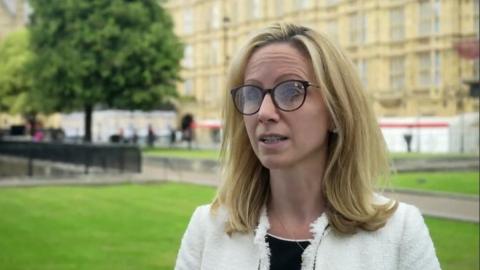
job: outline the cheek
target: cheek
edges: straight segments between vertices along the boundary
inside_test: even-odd
[[[313,149],[319,149],[317,148],[327,144],[328,136],[328,127],[322,123],[319,122],[319,119],[316,119],[316,122],[312,122],[308,125],[303,124],[295,126],[295,130],[304,132],[294,132],[294,144],[297,149],[303,149],[300,151],[309,151]]]
[[[255,123],[251,116],[244,116],[243,120],[245,128],[247,132],[250,142],[253,147],[255,147],[254,140],[255,142]]]
[[[307,117],[303,117],[302,121],[296,121],[292,122],[292,127],[294,132],[299,140],[305,142],[315,142],[324,141],[327,136],[329,128],[330,122],[329,117],[326,112],[315,111]]]

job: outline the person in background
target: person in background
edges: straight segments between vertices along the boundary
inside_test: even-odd
[[[194,129],[195,123],[193,115],[189,113],[187,113],[187,114],[183,116],[181,123],[182,135],[182,140],[187,142],[187,146],[190,151],[192,148],[192,142],[194,141],[195,137]]]
[[[168,125],[169,135],[169,145],[170,147],[174,147],[176,142],[176,132],[175,128],[174,128],[170,125]]]
[[[124,130],[123,128],[119,128],[118,135],[118,142],[121,143],[125,143],[126,141],[124,134]]]
[[[148,147],[153,147],[156,139],[156,136],[152,126],[149,123],[148,127],[147,136],[147,143]]]
[[[215,269],[306,270],[346,269],[369,270],[389,269],[406,270],[429,270],[440,269],[431,238],[420,212],[416,207],[387,198],[375,192],[376,183],[389,175],[389,162],[385,144],[370,103],[352,64],[343,51],[325,36],[309,28],[291,24],[276,24],[258,32],[242,47],[231,63],[227,79],[228,93],[224,109],[224,134],[221,154],[223,178],[212,204],[198,207],[194,212],[181,243],[176,262],[175,270]]]
[[[39,122],[36,123],[35,132],[33,137],[33,141],[36,142],[40,142],[44,140],[45,135],[44,133],[42,124]]]

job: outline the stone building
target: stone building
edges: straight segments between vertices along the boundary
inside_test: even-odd
[[[171,13],[175,23],[175,31],[186,44],[181,77],[185,80],[178,83],[178,90],[184,97],[180,107],[180,113],[193,112],[199,121],[220,118],[221,98],[227,91],[224,87],[224,75],[229,58],[252,31],[266,25],[280,21],[302,24],[327,34],[347,50],[366,89],[371,95],[377,115],[381,117],[413,117],[452,116],[468,112],[480,111],[478,98],[470,98],[466,82],[479,77],[478,41],[479,37],[479,0],[310,0],[247,0],[243,1],[229,0],[169,0],[162,3]]]

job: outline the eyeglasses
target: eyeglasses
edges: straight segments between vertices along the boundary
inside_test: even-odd
[[[295,80],[289,80],[280,83],[271,89],[263,89],[254,85],[244,85],[231,90],[231,94],[236,108],[242,115],[253,115],[259,111],[266,94],[270,94],[274,103],[275,107],[283,111],[287,111],[288,112],[298,110],[304,103],[306,98],[307,88],[310,86],[318,87],[307,81]]]

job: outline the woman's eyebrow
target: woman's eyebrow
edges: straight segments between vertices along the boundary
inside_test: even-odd
[[[274,81],[276,83],[291,79],[305,79],[305,77],[297,73],[285,73],[287,74],[283,74],[276,78]],[[244,84],[254,84],[263,85],[263,83],[258,80],[254,78],[251,78],[244,80]]]
[[[246,79],[248,80],[244,80],[243,84],[245,85],[246,84],[259,86],[263,86],[263,84],[259,81],[255,79]]]
[[[275,79],[274,83],[277,84],[283,81],[288,80],[296,79],[305,80],[306,78],[296,73],[286,73],[288,74],[283,74]]]

